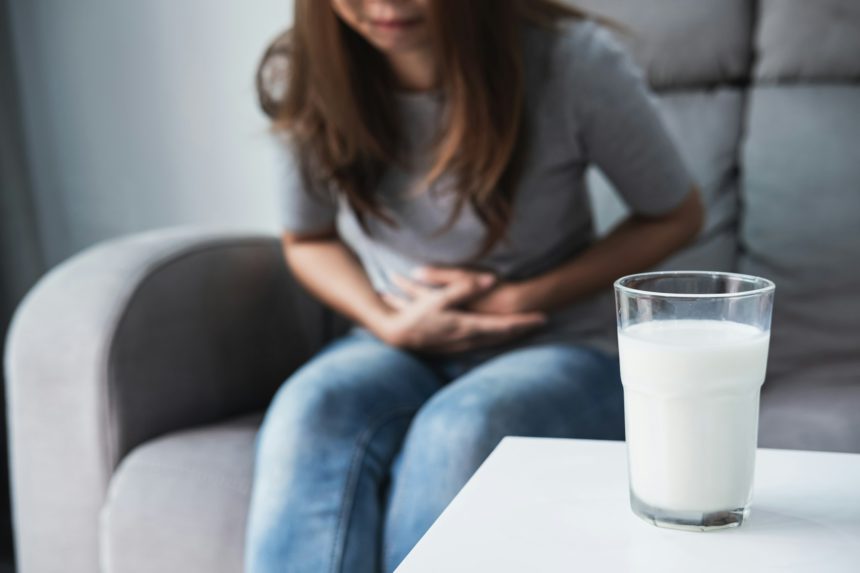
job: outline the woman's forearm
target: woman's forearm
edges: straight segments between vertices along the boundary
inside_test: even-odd
[[[545,274],[513,285],[515,289],[518,311],[549,311],[561,308],[604,289],[620,276],[643,271],[655,265],[688,243],[701,228],[703,213],[698,193],[693,191],[680,206],[667,216],[656,218],[648,218],[633,216],[627,219],[604,238],[570,261]]]
[[[329,306],[372,331],[377,332],[386,318],[392,311],[377,294],[360,263],[336,235],[319,238],[304,238],[300,240],[284,240],[284,250],[286,259],[295,277],[315,296]]]

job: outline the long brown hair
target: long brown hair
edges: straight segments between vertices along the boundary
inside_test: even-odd
[[[318,181],[343,193],[367,232],[366,215],[371,214],[390,224],[395,224],[373,194],[386,166],[401,162],[399,128],[394,113],[394,80],[382,54],[336,16],[329,0],[296,0],[293,28],[280,36],[267,48],[256,74],[261,108],[272,118],[274,130],[288,133],[299,149],[303,169]],[[585,17],[581,11],[552,0],[432,0],[429,4],[429,24],[445,102],[444,123],[435,144],[434,161],[424,181],[429,184],[444,174],[452,174],[456,199],[450,219],[439,232],[444,232],[455,222],[467,201],[486,228],[484,243],[475,258],[486,254],[504,235],[509,222],[516,184],[525,151],[523,132],[524,85],[520,29],[524,20],[548,27],[562,19]]]

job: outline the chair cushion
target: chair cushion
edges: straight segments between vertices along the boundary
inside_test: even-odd
[[[630,32],[619,34],[621,40],[629,45],[637,61],[645,70],[652,85],[659,88],[712,84],[747,79],[750,74],[753,3],[749,0],[573,0],[572,3],[595,14],[607,17],[620,24]]]
[[[860,371],[860,229],[860,112],[860,86],[756,87],[751,96],[747,139],[744,148],[743,202],[741,271],[770,278],[777,283],[768,374],[770,383],[797,381],[811,385],[852,380],[857,384]]]
[[[102,511],[100,530],[102,569],[104,573],[150,573],[155,571],[174,572],[240,573],[243,569],[244,533],[253,476],[254,441],[261,416],[252,416],[209,427],[176,433],[146,443],[132,451],[120,465],[111,482],[106,503]]]
[[[758,56],[755,74],[759,80],[820,80],[843,81],[860,79],[860,2],[852,0],[761,0],[759,24],[755,40]]]
[[[661,114],[687,165],[701,188],[707,212],[705,226],[698,240],[691,246],[660,265],[661,269],[686,269],[733,270],[736,262],[737,241],[736,230],[738,211],[737,165],[743,103],[740,91],[729,89],[705,92],[680,92],[659,96],[659,105]],[[608,182],[594,169],[589,175],[589,190],[598,234],[604,234],[627,214],[626,208]]]

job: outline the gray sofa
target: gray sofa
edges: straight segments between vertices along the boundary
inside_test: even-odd
[[[68,260],[47,274],[22,302],[11,326],[5,358],[17,550],[22,573],[240,572],[256,428],[268,399],[286,376],[346,325],[299,289],[286,270],[277,237],[198,229],[153,231],[100,244]],[[860,3],[855,0],[590,0],[581,4],[618,19],[634,31],[626,38],[659,92],[662,112],[705,192],[708,222],[696,244],[663,266],[738,270],[772,278],[778,284],[769,372],[762,399],[760,443],[764,446],[860,452],[860,170]],[[624,212],[612,190],[594,174],[593,199],[599,229],[603,231]]]

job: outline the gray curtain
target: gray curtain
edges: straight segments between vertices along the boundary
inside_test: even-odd
[[[36,218],[26,162],[12,42],[8,0],[0,0],[0,335],[0,350],[4,350],[7,327],[15,307],[45,269],[43,252],[36,226]],[[0,488],[0,572],[11,559],[11,531],[9,506],[5,411],[5,383],[0,398],[2,409],[0,415]]]
[[[24,152],[20,108],[18,97],[15,64],[12,51],[11,28],[9,19],[8,0],[0,0],[0,272],[0,311],[5,323],[17,303],[44,269],[42,250],[36,230],[36,219]]]

